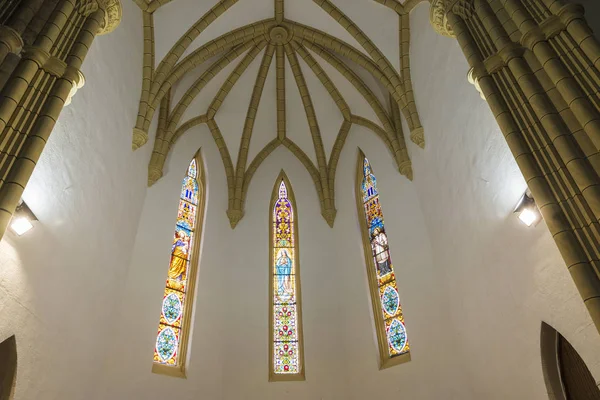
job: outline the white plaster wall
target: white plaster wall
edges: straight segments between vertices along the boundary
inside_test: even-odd
[[[330,230],[320,214],[316,192],[308,175],[299,162],[283,149],[275,152],[258,171],[249,192],[245,216],[235,230],[231,230],[226,214],[227,199],[226,178],[218,151],[207,128],[199,125],[178,141],[168,161],[167,174],[148,190],[127,284],[130,289],[123,304],[123,325],[118,334],[121,339],[117,345],[106,393],[97,397],[120,399],[138,398],[158,399],[170,393],[171,385],[177,385],[177,394],[183,398],[229,399],[245,398],[270,399],[287,392],[296,399],[313,398],[334,399],[343,382],[341,351],[336,344],[338,339],[331,334],[339,319],[336,314],[339,303],[324,287],[333,285],[332,291],[337,293],[333,270],[324,268],[334,254],[324,251]],[[151,374],[152,357],[177,208],[181,180],[191,157],[200,146],[206,166],[208,197],[201,252],[187,375],[185,380]],[[292,184],[298,204],[303,294],[306,368],[308,379],[306,383],[267,383],[268,329],[268,212],[271,191],[277,175],[284,165]]]
[[[114,338],[110,336],[112,311],[118,303],[129,260],[145,189],[147,151],[131,154],[131,130],[137,110],[142,55],[141,16],[133,2],[123,1],[123,22],[112,34],[96,38],[83,68],[87,83],[75,96],[71,105],[64,110],[48,142],[23,196],[39,219],[34,230],[19,238],[8,232],[0,244],[0,341],[15,333],[17,342],[18,362],[15,400],[90,399],[95,393],[107,349]]]
[[[361,127],[353,126],[339,161],[336,180],[336,204],[338,212],[333,232],[337,237],[341,250],[338,254],[344,286],[340,294],[343,304],[346,362],[345,366],[348,382],[348,399],[361,400],[383,396],[411,399],[460,399],[473,398],[464,375],[465,368],[454,345],[457,339],[451,328],[451,316],[447,310],[448,297],[442,277],[444,267],[435,264],[423,213],[414,184],[401,175],[385,147],[371,132]],[[380,197],[402,304],[406,320],[407,331],[411,346],[411,362],[381,371],[378,370],[371,307],[362,244],[359,233],[359,224],[354,191],[358,145],[371,163],[377,178]]]
[[[165,167],[165,176],[146,192],[146,169],[152,142],[133,154],[130,149],[131,131],[137,111],[142,54],[140,13],[131,1],[124,1],[124,21],[114,33],[96,40],[83,67],[87,83],[61,117],[23,197],[41,220],[32,232],[18,239],[8,233],[0,245],[0,340],[16,333],[19,358],[16,399],[158,399],[170,394],[181,399],[322,399],[365,399],[383,395],[414,399],[544,399],[545,393],[539,354],[539,330],[542,319],[558,329],[578,350],[596,377],[600,377],[600,340],[544,224],[528,230],[510,212],[526,186],[487,107],[465,78],[468,68],[456,41],[436,35],[428,25],[428,5],[420,5],[412,15],[413,81],[427,142],[425,151],[408,143],[416,176],[412,184],[399,174],[384,146],[365,129],[353,126],[340,160],[336,180],[337,217],[333,230],[322,219],[314,184],[303,166],[283,147],[274,152],[257,171],[247,194],[246,215],[233,231],[225,214],[227,202],[226,181],[221,158],[206,126],[196,127],[178,141]],[[181,179],[190,158],[202,146],[209,191],[186,381],[150,373],[152,355]],[[268,383],[268,206],[274,181],[281,168],[286,170],[298,201],[307,382]],[[354,194],[357,145],[369,156],[377,176],[414,360],[384,371],[377,371],[377,352]]]
[[[415,174],[414,186],[417,192],[431,241],[433,262],[444,273],[440,278],[446,282],[450,301],[447,306],[458,341],[454,344],[460,352],[476,399],[547,399],[541,368],[539,341],[541,320],[546,321],[567,338],[584,359],[596,378],[600,380],[600,337],[592,322],[558,251],[544,223],[528,230],[511,212],[527,186],[487,105],[466,79],[468,66],[456,40],[436,35],[427,24],[429,5],[419,5],[411,16],[412,34],[412,73],[418,109],[425,129],[426,147],[424,151],[411,144],[410,148]]]
[[[257,171],[249,189],[244,217],[234,231],[230,229],[226,213],[227,199],[225,174],[219,154],[207,128],[199,125],[176,143],[167,164],[167,174],[148,190],[126,286],[128,290],[121,309],[122,313],[111,358],[108,383],[97,398],[128,399],[135,398],[158,399],[172,392],[174,384],[180,398],[233,399],[273,399],[283,397],[294,399],[364,399],[375,393],[426,399],[468,398],[466,388],[460,385],[460,369],[453,363],[448,314],[444,311],[445,297],[430,257],[431,250],[413,185],[398,173],[384,146],[363,128],[353,128],[341,158],[336,182],[338,212],[335,226],[332,230],[322,217],[313,181],[300,162],[284,148],[277,149]],[[207,209],[203,235],[187,379],[183,380],[150,373],[152,356],[182,176],[192,155],[201,147],[205,162],[208,185]],[[297,201],[306,367],[306,382],[268,383],[268,232],[270,195],[278,173],[283,168],[289,176]],[[358,144],[370,156],[377,175],[393,254],[413,352],[414,361],[385,371],[377,371],[377,352],[354,191]],[[440,384],[427,384],[432,378]]]

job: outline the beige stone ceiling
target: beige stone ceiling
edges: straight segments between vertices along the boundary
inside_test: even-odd
[[[306,0],[229,0],[198,2],[194,0],[135,0],[142,11],[144,24],[144,53],[143,84],[138,115],[133,134],[133,148],[137,149],[148,141],[149,134],[155,137],[148,178],[149,186],[161,178],[168,153],[175,142],[192,127],[202,124],[207,126],[219,150],[225,168],[229,193],[228,215],[233,228],[243,216],[246,191],[258,167],[278,146],[284,146],[306,167],[314,182],[324,218],[332,226],[336,215],[334,185],[337,162],[352,124],[367,128],[386,145],[401,174],[412,180],[412,170],[401,121],[410,129],[410,139],[423,148],[424,143],[423,131],[415,104],[410,75],[409,45],[410,41],[409,12],[420,0],[401,3],[394,0],[354,0],[350,1]],[[156,117],[158,121],[156,132],[149,133],[150,123]]]

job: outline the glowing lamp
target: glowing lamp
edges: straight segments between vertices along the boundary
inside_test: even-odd
[[[522,197],[516,207],[514,211],[518,216],[519,220],[529,227],[537,225],[542,217],[540,212],[536,205],[534,200],[531,196],[530,192],[528,190]]]
[[[33,221],[38,220],[26,204],[22,200],[19,204],[16,209],[10,224],[10,228],[16,235],[20,236],[24,234],[33,228]]]
[[[27,232],[28,231],[33,228],[33,225],[30,220],[25,217],[21,217],[17,218],[13,218],[11,222],[11,228],[16,234],[20,236]]]
[[[535,223],[538,219],[538,217],[536,213],[529,209],[524,209],[519,215],[519,219],[528,226],[530,226]]]

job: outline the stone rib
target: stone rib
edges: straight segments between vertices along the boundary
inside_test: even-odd
[[[220,0],[216,5],[209,10],[189,29],[180,38],[172,47],[160,63],[156,70],[156,78],[160,81],[161,77],[167,75],[166,71],[167,71],[174,67],[178,60],[196,38],[221,15],[232,6],[237,3],[238,0]]]
[[[342,96],[329,77],[310,53],[309,54],[303,46],[294,41],[292,45],[295,50],[309,66],[315,75],[321,82],[328,92],[345,119],[349,119],[351,115],[350,108]]]
[[[285,60],[284,49],[282,45],[278,45],[276,48],[276,85],[277,107],[277,137],[282,141],[286,136],[286,101],[285,94],[286,96],[285,83]]]
[[[332,204],[335,204],[335,176],[340,154],[342,150],[350,130],[352,123],[348,120],[344,120],[341,126],[335,141],[330,158],[328,169],[328,180],[331,200]]]
[[[216,62],[196,80],[184,94],[172,112],[167,130],[169,132],[173,132],[176,128],[181,118],[189,106],[206,85],[219,73],[228,65],[255,44],[253,42],[249,42],[233,49]]]
[[[262,51],[266,44],[266,42],[261,42],[252,48],[234,69],[222,85],[217,94],[213,99],[207,110],[207,116],[213,119],[215,115],[236,83],[259,53]]]
[[[247,113],[242,135],[240,142],[235,179],[235,200],[239,202],[241,209],[243,187],[244,183],[244,171],[245,173],[249,148],[258,109],[265,83],[273,57],[275,50],[275,46],[270,44],[265,51],[256,79]]]
[[[292,70],[303,104],[308,122],[315,151],[321,180],[327,179],[327,162],[321,135],[313,104],[302,71],[295,53],[291,45],[288,44],[284,46],[288,61]]]
[[[388,133],[389,136],[394,133],[393,125],[387,113],[379,100],[369,87],[365,84],[363,80],[347,66],[335,56],[323,48],[317,45],[304,40],[301,43],[307,47],[330,64],[333,67],[339,71],[355,88],[369,104]]]

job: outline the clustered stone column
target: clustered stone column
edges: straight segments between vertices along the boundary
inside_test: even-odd
[[[96,35],[110,32],[119,24],[121,16],[121,6],[119,0],[0,0],[0,238],[5,231],[20,200],[23,190],[29,179],[63,107],[68,104],[78,88],[84,85],[84,77],[80,70],[83,61]]]
[[[585,22],[583,7],[560,0],[433,0],[430,15],[433,26],[440,33],[457,39],[470,65],[469,78],[487,101],[523,174],[596,326],[600,330],[600,152],[600,45]]]

